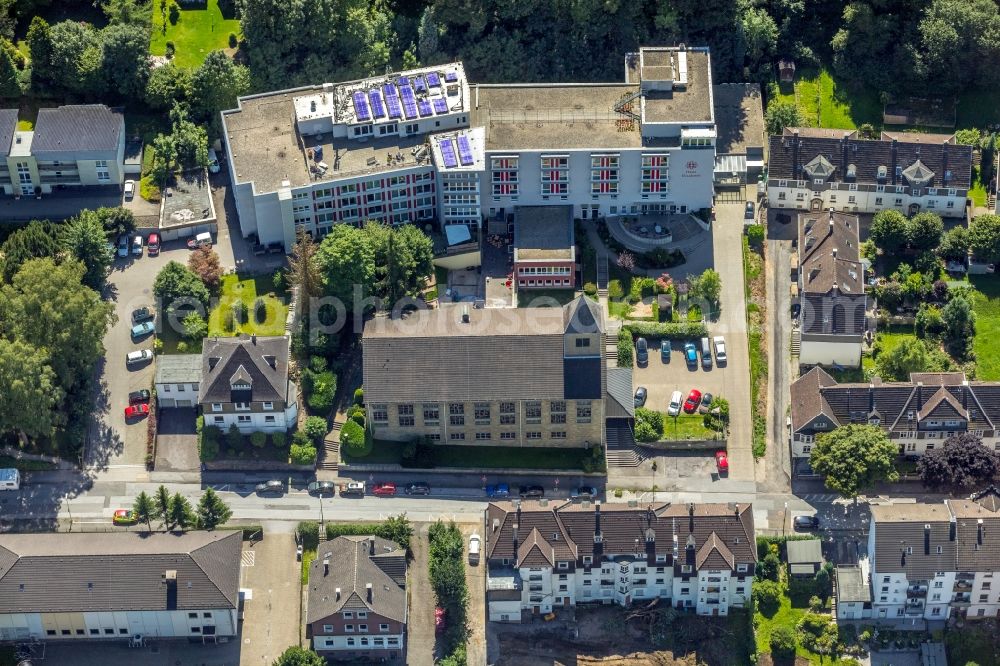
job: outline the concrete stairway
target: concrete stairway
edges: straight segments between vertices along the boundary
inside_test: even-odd
[[[790,348],[791,354],[793,356],[800,356],[801,340],[801,332],[797,329],[792,332]]]
[[[626,426],[608,426],[606,432],[607,447],[606,454],[608,467],[637,467],[647,459],[640,448],[636,446],[631,430]]]
[[[323,447],[318,465],[319,470],[336,471],[339,465],[339,436],[344,423],[335,420],[332,425],[330,430],[324,438]]]

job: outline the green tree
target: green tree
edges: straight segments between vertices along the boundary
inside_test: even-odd
[[[114,251],[108,244],[107,234],[101,221],[95,212],[88,210],[83,210],[60,228],[60,241],[63,249],[82,263],[85,268],[83,283],[95,290],[102,289],[106,281],[107,275],[114,258]]]
[[[176,103],[169,113],[172,126],[171,138],[179,165],[183,168],[189,168],[196,167],[203,168],[208,166],[208,143],[207,132],[205,128],[196,124],[190,120],[184,107]]]
[[[142,12],[136,0],[103,0],[102,8],[110,23],[128,24],[137,23],[142,21]]]
[[[52,75],[51,61],[54,48],[49,24],[40,16],[34,15],[29,26],[26,37],[32,68],[32,83],[51,81]]]
[[[287,277],[290,285],[298,288],[299,292],[298,296],[301,316],[302,320],[312,324],[310,317],[312,306],[312,299],[321,296],[323,289],[323,278],[317,258],[318,246],[314,243],[311,235],[300,229],[288,260],[289,266]]]
[[[54,257],[59,251],[58,237],[54,225],[46,221],[34,220],[24,227],[13,232],[0,247],[0,266],[2,266],[3,282],[10,282],[14,276],[24,263],[32,259],[48,257]]]
[[[226,523],[232,517],[232,512],[228,505],[224,502],[212,488],[207,488],[201,497],[198,504],[197,509],[198,526],[202,529],[211,530],[218,526]]]
[[[707,302],[714,309],[719,305],[721,296],[721,278],[718,272],[710,268],[704,271],[700,276],[688,276],[688,281],[690,286],[689,295],[691,299],[700,299]]]
[[[192,272],[198,276],[210,291],[215,291],[219,286],[223,271],[219,256],[215,251],[212,246],[202,246],[194,250],[189,257],[188,266]]]
[[[969,299],[962,294],[954,294],[941,311],[941,317],[945,327],[944,334],[946,342],[954,355],[958,358],[965,358],[971,349],[972,340],[976,332],[976,317]]]
[[[771,652],[775,659],[789,659],[794,656],[797,642],[795,631],[791,627],[780,625],[773,628],[769,640],[769,645]]]
[[[303,426],[303,430],[312,441],[318,443],[326,435],[327,429],[327,424],[326,419],[318,416],[309,416],[306,420]]]
[[[187,69],[176,67],[173,63],[168,63],[151,70],[146,84],[145,97],[146,103],[154,110],[166,110],[172,108],[175,103],[184,103],[191,97],[191,72]]]
[[[160,300],[163,305],[162,312],[179,304],[195,302],[204,306],[208,304],[209,298],[209,292],[199,277],[185,266],[175,261],[171,261],[158,273],[154,281],[153,288],[154,293]]]
[[[765,116],[765,124],[768,135],[781,135],[787,127],[797,127],[803,124],[797,105],[792,101],[786,101],[775,98],[773,98],[768,104]]]
[[[148,50],[149,46],[149,29],[143,25],[113,24],[101,30],[103,68],[103,76],[106,80],[107,89],[114,94],[130,99],[143,99],[149,72]]]
[[[970,244],[969,230],[964,226],[959,225],[953,228],[944,234],[937,249],[937,253],[942,259],[951,261],[964,262],[966,261]]]
[[[60,422],[60,413],[56,408],[64,398],[64,391],[57,383],[55,374],[49,365],[47,354],[42,350],[19,340],[10,341],[0,337],[0,433],[20,434],[30,438],[49,436]]]
[[[147,524],[147,531],[152,532],[151,521],[158,516],[158,510],[154,501],[145,491],[141,491],[134,501],[132,509],[135,514],[137,520]]]
[[[759,65],[772,54],[777,44],[778,36],[778,29],[774,20],[768,13],[766,9],[751,6],[746,8],[740,20],[739,27],[746,46],[751,65],[755,67]]]
[[[120,206],[115,207],[100,207],[95,212],[97,216],[100,220],[106,232],[110,236],[116,236],[122,234],[129,234],[135,230],[136,226],[135,217],[131,210]]]
[[[918,38],[909,44],[914,54],[916,72],[922,80],[940,82],[943,89],[949,92],[956,92],[985,78],[996,82],[996,74],[980,60],[1000,54],[1000,17],[996,3],[991,0],[932,0],[922,14],[917,26]]]
[[[23,91],[22,75],[12,54],[12,49],[16,54],[16,48],[5,38],[0,40],[0,98],[16,100],[22,95]]]
[[[914,330],[918,338],[929,339],[936,339],[941,336],[945,328],[940,308],[926,303],[921,303],[916,314]]]
[[[943,231],[943,223],[940,216],[932,212],[925,211],[917,214],[909,220],[908,229],[908,238],[910,246],[919,251],[931,251],[936,249],[941,242]]]
[[[244,95],[250,90],[250,73],[246,66],[237,64],[222,51],[216,50],[209,53],[203,62],[193,74],[191,78],[191,90],[192,110],[197,117],[208,120],[218,130],[218,115],[220,111],[235,108],[237,97]]]
[[[189,501],[178,492],[170,499],[169,514],[169,520],[171,527],[175,527],[183,530],[188,528],[194,526],[197,518],[192,509]]]
[[[273,663],[272,666],[327,666],[326,660],[311,650],[296,646],[288,647]]]
[[[171,497],[168,490],[164,485],[160,485],[157,490],[153,499],[155,511],[155,517],[159,519],[165,528],[170,528]]]
[[[364,428],[351,419],[342,427],[339,440],[340,444],[349,455],[357,457],[364,454],[367,447],[366,432]]]
[[[810,457],[810,465],[819,474],[825,477],[826,486],[846,498],[855,499],[860,492],[881,481],[895,481],[899,477],[893,465],[898,454],[897,448],[879,426],[855,424],[838,427],[831,432],[818,435]]]
[[[369,222],[364,228],[364,232],[375,253],[376,279],[376,292],[379,297],[388,301],[387,307],[394,307],[399,300],[406,296],[415,296],[423,286],[425,277],[432,271],[433,249],[432,241],[424,232],[414,225],[405,225],[394,227],[375,222]]]
[[[989,214],[977,216],[971,222],[968,235],[970,248],[974,253],[975,257],[981,262],[994,263],[1000,262],[1000,216]]]
[[[208,322],[197,312],[192,312],[183,318],[182,324],[184,332],[184,337],[192,341],[202,340],[208,335]]]
[[[105,90],[103,46],[99,32],[89,23],[67,20],[51,26],[49,34],[52,50],[49,60],[52,85],[60,90],[85,96],[96,96],[102,94]]]
[[[363,230],[350,225],[334,225],[329,233],[323,240],[316,254],[316,262],[322,276],[327,294],[342,301],[347,311],[353,313],[355,304],[355,288],[360,299],[367,298],[374,288],[376,271],[375,266],[375,250],[367,240],[367,236]]]
[[[49,356],[51,366],[63,388],[69,393],[84,385],[91,377],[96,361],[104,355],[103,339],[107,330],[116,320],[113,304],[102,300],[97,292],[83,284],[84,268],[82,264],[71,259],[57,265],[51,258],[31,260],[23,265],[10,284],[4,288],[4,299],[10,309],[9,326],[15,337],[39,349],[45,349]]]
[[[762,615],[766,617],[772,617],[780,607],[780,602],[782,591],[780,584],[772,580],[755,580],[752,586],[752,596],[756,602],[758,608]]]
[[[949,369],[950,364],[945,356],[938,350],[932,349],[924,340],[911,338],[907,338],[888,351],[879,353],[876,359],[876,366],[879,376],[888,381],[908,381],[911,373],[918,372],[939,372]]]
[[[757,576],[763,580],[778,581],[780,576],[780,560],[777,553],[769,552],[757,563]]]
[[[893,209],[886,209],[876,214],[873,219],[868,238],[881,250],[885,253],[894,253],[909,241],[909,223],[903,214]]]

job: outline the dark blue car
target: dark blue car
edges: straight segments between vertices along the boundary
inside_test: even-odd
[[[489,485],[485,489],[487,497],[496,498],[504,498],[509,497],[510,493],[509,485],[504,483],[503,484]]]
[[[697,347],[693,343],[689,342],[684,344],[684,353],[686,362],[689,367],[696,367],[698,363]]]

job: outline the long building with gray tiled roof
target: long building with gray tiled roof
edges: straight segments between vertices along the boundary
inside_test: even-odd
[[[634,409],[629,368],[615,374],[612,382],[605,354],[605,324],[599,304],[582,296],[561,308],[480,309],[451,306],[433,310],[418,310],[403,318],[377,317],[366,324],[363,335],[363,373],[368,421],[377,437],[401,442],[424,436],[431,441],[457,445],[577,447],[603,444],[605,416],[628,418]]]
[[[626,605],[656,598],[665,599],[679,608],[689,608],[706,615],[727,615],[729,607],[742,607],[749,598],[756,559],[753,514],[750,504],[660,504],[641,506],[619,503],[547,501],[493,502],[486,509],[485,558],[488,566],[487,597],[490,621],[519,622],[523,616],[547,613],[554,608],[589,603]]]
[[[905,133],[884,133],[877,139],[862,139],[857,131],[802,128],[787,128],[782,134],[770,137],[767,189],[769,207],[815,211],[832,209],[845,212],[872,213],[892,209],[911,215],[926,210],[948,217],[963,217],[972,175],[972,148],[958,144],[953,135],[928,135]]]
[[[393,660],[404,650],[407,621],[406,552],[399,544],[376,536],[342,536],[321,544],[309,573],[308,609],[306,620],[307,636],[312,642],[312,648],[324,656],[337,659]]]
[[[916,456],[942,446],[945,440],[952,435],[969,432],[981,437],[985,446],[992,449],[1000,445],[1000,382],[969,381],[962,372],[912,373],[909,382],[883,382],[878,376],[864,383],[838,383],[822,368],[814,368],[793,383],[791,391],[791,426],[792,452],[794,456],[809,457],[816,436],[851,423],[868,423],[879,425],[898,446],[901,455]]]
[[[872,506],[868,548],[870,561],[873,616],[879,618],[906,618],[945,619],[954,614],[967,618],[996,617],[1000,611],[1000,530],[1000,489],[990,487],[965,499],[949,499],[940,504],[922,503]]]
[[[77,640],[118,638],[140,635],[147,637],[207,637],[236,635],[241,543],[240,532],[193,532],[179,533],[65,533],[0,535],[0,641],[23,640]]]

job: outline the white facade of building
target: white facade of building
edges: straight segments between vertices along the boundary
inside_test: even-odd
[[[242,433],[263,432],[284,432],[296,426],[297,412],[297,401],[287,406],[284,410],[273,410],[273,403],[262,403],[261,411],[246,411],[224,412],[214,412],[215,407],[222,409],[222,405],[217,403],[205,404],[205,424],[215,426],[227,432],[232,425],[236,425]]]
[[[944,217],[956,217],[965,213],[966,190],[955,188],[910,188],[905,186],[877,185],[862,189],[856,184],[836,182],[814,187],[809,180],[776,179],[768,181],[767,195],[769,207],[806,211],[833,210],[852,213],[877,213],[891,208],[907,215],[914,210],[935,212]]]
[[[222,637],[235,636],[237,632],[236,609],[201,609],[197,610],[88,612],[76,613],[21,613],[0,615],[0,642],[20,640],[91,640],[124,639],[137,635],[149,638],[195,638],[217,636]]]
[[[378,633],[380,634],[349,636],[331,636],[317,635],[312,638],[312,649],[318,651],[356,651],[368,649],[377,650],[398,650],[404,645],[405,634],[398,634]]]

